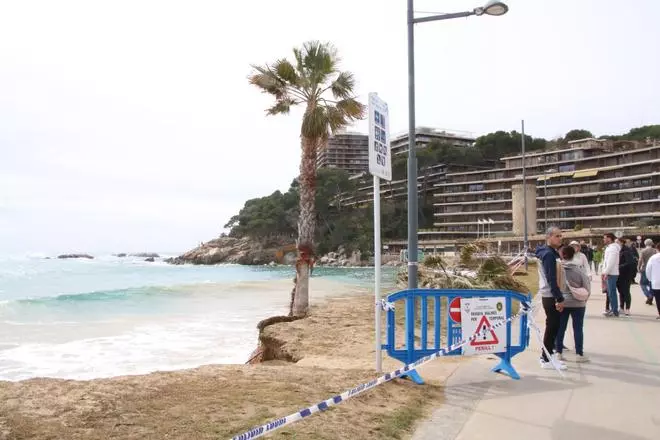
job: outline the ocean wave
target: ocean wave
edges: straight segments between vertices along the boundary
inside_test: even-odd
[[[33,298],[25,298],[14,300],[5,301],[5,303],[32,304],[47,304],[63,302],[108,301],[118,300],[142,296],[161,295],[177,289],[173,286],[166,287],[164,286],[147,286],[145,287],[131,288],[108,290],[102,290],[87,292],[64,294],[52,296]]]
[[[211,293],[220,291],[263,290],[279,289],[282,282],[288,283],[288,280],[253,280],[220,282],[207,279],[199,282],[166,286],[162,285],[101,290],[86,292],[61,294],[54,296],[32,297],[9,300],[0,300],[0,308],[14,304],[27,305],[42,305],[55,304],[107,302],[138,299],[142,297],[148,297],[168,295],[187,295],[197,293]]]

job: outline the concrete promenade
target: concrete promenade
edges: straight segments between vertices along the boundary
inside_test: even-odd
[[[599,279],[593,283],[593,294],[588,304],[585,322],[585,354],[592,360],[588,364],[574,363],[574,344],[570,321],[565,343],[571,350],[564,353],[568,367],[565,380],[555,370],[542,370],[539,365],[539,344],[533,333],[527,351],[515,357],[513,364],[522,377],[519,382],[489,371],[496,361],[485,357],[478,357],[460,364],[438,360],[419,370],[425,379],[446,381],[446,403],[435,410],[430,418],[419,423],[412,440],[519,440],[567,440],[578,439],[623,440],[660,439],[660,320],[656,320],[657,309],[647,305],[638,285],[632,285],[632,317],[606,318],[601,315],[605,302]],[[540,305],[535,317],[542,331],[545,317]]]

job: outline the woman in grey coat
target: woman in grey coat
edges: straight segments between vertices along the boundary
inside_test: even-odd
[[[572,295],[568,284],[574,288],[585,288],[591,294],[591,284],[589,279],[579,265],[572,261],[575,254],[574,248],[570,246],[564,246],[560,250],[564,274],[563,283],[559,286],[564,296],[564,309],[560,316],[560,325],[556,343],[558,358],[563,361],[563,340],[567,329],[569,317],[571,318],[573,326],[573,331],[575,340],[576,362],[590,362],[583,352],[584,338],[584,320],[587,300],[581,301],[577,299]]]

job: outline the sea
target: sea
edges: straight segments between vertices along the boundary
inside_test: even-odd
[[[161,261],[147,262],[142,258],[108,256],[85,259],[47,259],[42,256],[0,257],[0,380],[17,381],[37,377],[45,377],[81,380],[191,368],[208,364],[244,364],[258,342],[256,324],[264,318],[288,313],[294,268],[289,266],[256,266],[222,265],[211,266],[171,265]],[[319,268],[313,272],[311,300],[316,302],[323,295],[341,295],[356,287],[369,289],[374,283],[374,268]],[[327,281],[333,287],[320,295],[314,292],[315,279]],[[384,284],[395,282],[395,270],[384,270]]]

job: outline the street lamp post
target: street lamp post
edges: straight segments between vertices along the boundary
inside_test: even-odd
[[[548,228],[547,207],[547,170],[544,169],[544,224],[545,228],[543,229],[547,232]]]
[[[417,232],[418,226],[417,185],[416,137],[415,116],[415,74],[414,51],[414,25],[420,23],[468,17],[473,15],[480,16],[484,15],[499,16],[508,13],[508,6],[500,1],[490,1],[483,6],[475,8],[471,11],[435,15],[417,18],[414,15],[414,0],[407,1],[408,73],[408,103],[409,107],[408,154],[407,175],[408,195],[408,288],[417,288],[418,254],[418,241]]]
[[[528,240],[528,227],[527,196],[526,179],[525,137],[524,120],[521,120],[521,133],[522,155],[522,166],[523,188],[523,205],[524,227],[524,251],[525,271],[528,272],[528,259],[527,252],[529,247]]]

